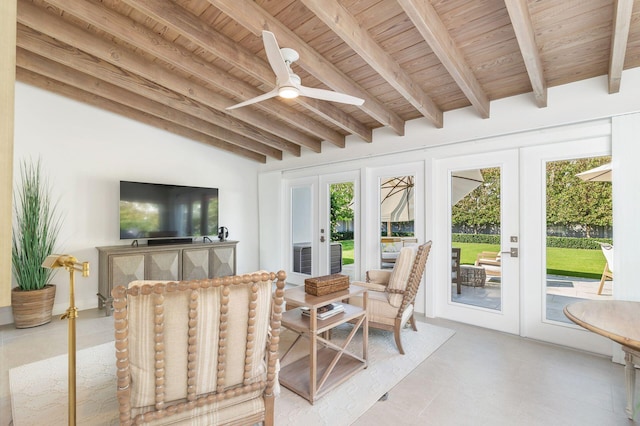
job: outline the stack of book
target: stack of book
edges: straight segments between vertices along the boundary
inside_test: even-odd
[[[331,304],[325,305],[317,309],[317,319],[322,320],[329,318],[344,311],[344,306],[340,304],[333,303]],[[302,315],[307,317],[310,316],[310,312],[311,310],[307,307],[301,307]]]

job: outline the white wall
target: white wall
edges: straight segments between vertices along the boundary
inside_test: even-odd
[[[118,208],[119,181],[124,180],[185,185],[218,187],[220,196],[219,224],[229,229],[229,240],[238,240],[237,269],[239,273],[255,271],[259,268],[257,173],[258,163],[225,152],[50,93],[21,83],[16,84],[16,100],[14,163],[14,182],[19,176],[19,162],[26,157],[41,158],[45,172],[55,186],[55,193],[60,199],[60,208],[64,215],[64,224],[61,231],[59,251],[74,255],[81,261],[89,261],[92,272],[89,278],[76,277],[76,304],[80,310],[97,306],[98,246],[122,244],[119,239]],[[55,314],[64,312],[68,306],[68,273],[56,273],[53,282],[58,285],[54,309]],[[0,308],[0,324],[12,322],[11,307]]]

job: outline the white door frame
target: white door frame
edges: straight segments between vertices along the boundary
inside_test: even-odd
[[[610,136],[599,136],[574,141],[522,148],[521,163],[521,183],[520,192],[527,195],[521,197],[522,253],[527,262],[522,262],[521,277],[523,291],[522,320],[522,336],[607,355],[611,354],[612,344],[605,339],[576,325],[564,323],[546,319],[546,165],[547,161],[553,161],[609,155],[611,154]]]
[[[517,149],[508,149],[499,151],[439,159],[435,161],[435,189],[434,199],[435,223],[440,224],[434,231],[434,248],[437,265],[435,279],[436,316],[514,334],[520,334],[520,303],[519,258],[512,258],[503,253],[501,279],[502,301],[500,310],[487,309],[454,302],[451,297],[451,239],[450,176],[452,171],[501,167],[501,251],[506,251],[513,247],[518,247],[518,243],[510,243],[510,236],[519,237],[518,192],[518,159],[519,153]]]

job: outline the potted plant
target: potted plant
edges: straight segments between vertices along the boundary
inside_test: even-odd
[[[12,236],[12,267],[17,287],[12,289],[11,300],[15,326],[19,328],[33,327],[48,323],[51,319],[56,287],[49,283],[53,270],[41,266],[46,257],[52,253],[60,230],[61,220],[57,212],[56,204],[51,200],[51,189],[42,175],[40,161],[35,162],[24,160],[20,168],[21,176],[20,183],[14,191],[14,201],[15,219]]]

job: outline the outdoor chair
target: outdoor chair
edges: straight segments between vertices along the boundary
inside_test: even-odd
[[[251,274],[195,281],[172,282],[134,281],[128,287],[120,286],[113,289],[117,368],[117,394],[120,424],[200,424],[215,425],[264,423],[272,426],[274,422],[274,393],[277,388],[277,362],[284,289],[286,275],[282,270],[278,274],[261,271]],[[275,293],[272,286],[277,276]]]
[[[397,258],[399,253],[403,246],[402,239],[399,237],[381,237],[381,268],[392,268]]]
[[[398,256],[401,249],[408,246],[417,245],[417,238],[413,237],[381,237],[381,268],[392,268]]]
[[[393,270],[384,270],[380,269],[367,271],[366,282],[352,282],[352,284],[368,288],[367,310],[369,327],[390,331],[394,332],[396,345],[400,353],[404,354],[401,339],[401,331],[409,321],[413,330],[417,331],[414,315],[414,301],[420,285],[432,243],[430,241],[421,245],[402,248],[396,261]],[[358,306],[363,307],[363,296],[356,296],[349,299],[349,303]]]
[[[612,245],[607,243],[599,243],[604,256],[606,260],[603,272],[601,277],[599,289],[597,294],[601,295],[606,279],[613,280],[613,260],[614,250]]]
[[[499,252],[482,251],[476,256],[475,266],[480,266],[484,268],[487,275],[494,276],[501,276],[501,256]]]

